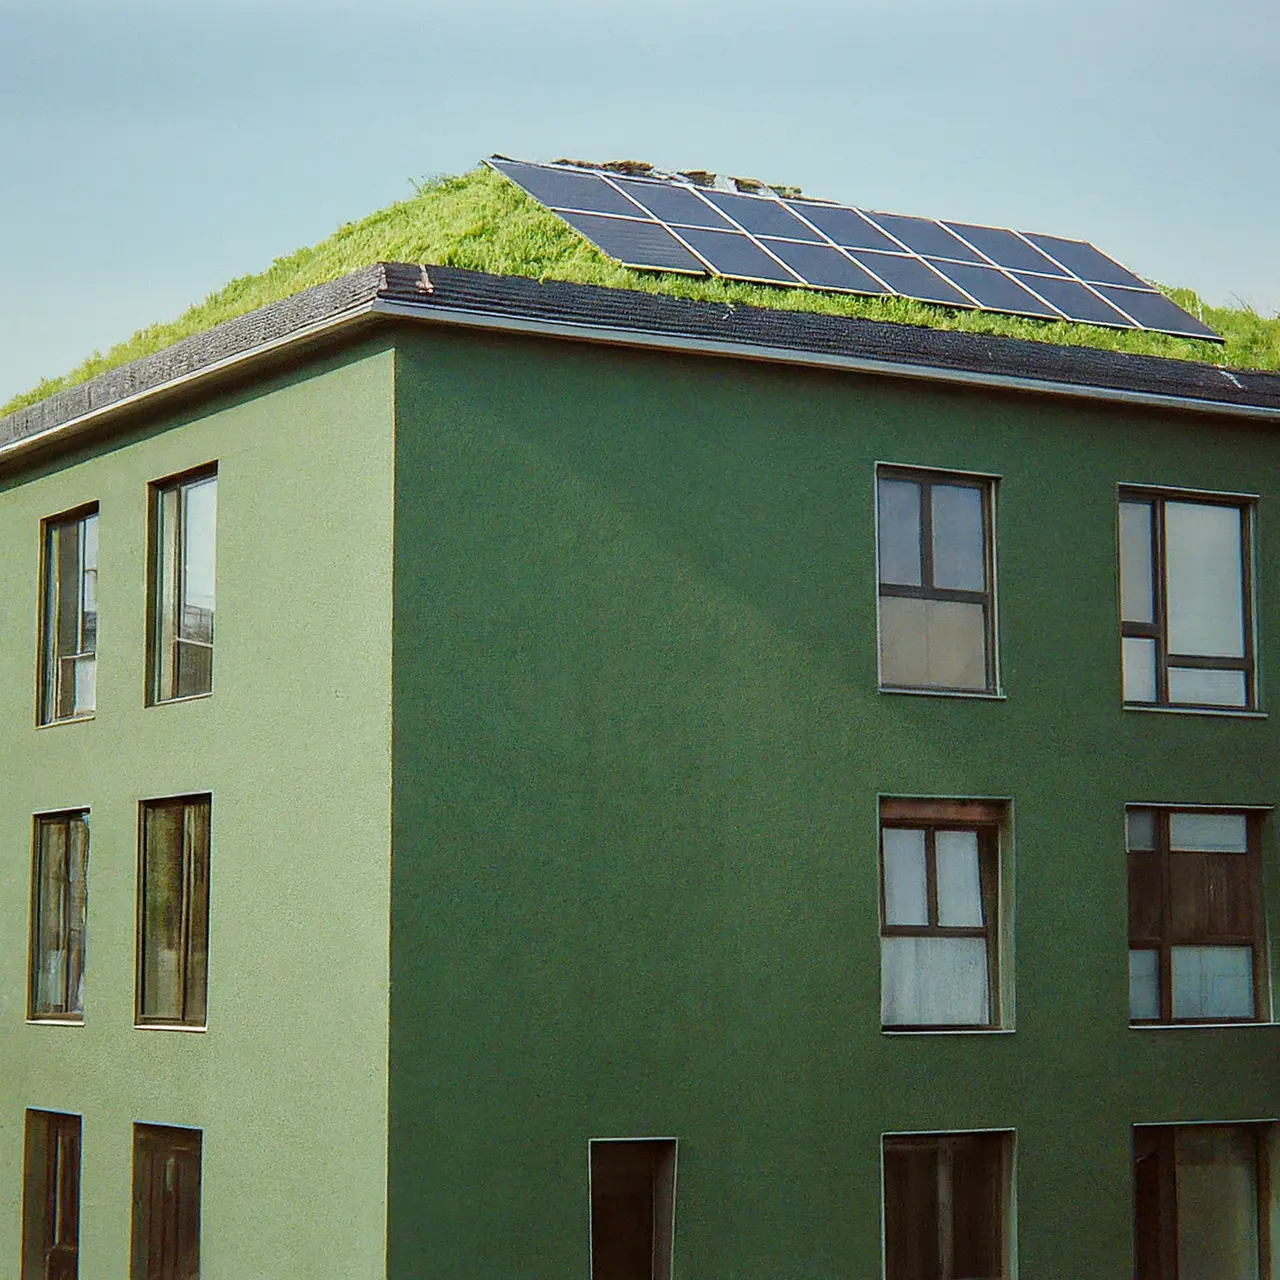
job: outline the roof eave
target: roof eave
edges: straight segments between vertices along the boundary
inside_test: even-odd
[[[1280,420],[1280,408],[1043,379],[973,371],[920,363],[806,351],[733,341],[716,341],[617,326],[611,327],[533,319],[378,298],[371,309],[381,315],[415,321],[570,340],[843,371],[853,373],[946,383],[970,388],[1034,394],[1275,422]]]

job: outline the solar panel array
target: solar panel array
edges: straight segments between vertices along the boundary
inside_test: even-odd
[[[955,307],[1222,341],[1218,334],[1088,242],[991,227],[870,211],[811,199],[721,190],[676,180],[629,175],[562,164],[532,164],[495,157],[487,162],[583,235],[607,255],[632,268],[718,276],[743,281],[911,299]]]

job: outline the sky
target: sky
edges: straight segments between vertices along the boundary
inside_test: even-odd
[[[492,152],[529,160],[642,158],[666,169],[698,168],[801,186],[807,194],[883,210],[987,223],[1090,240],[1148,279],[1195,288],[1208,301],[1280,313],[1280,4],[1275,0],[631,0],[25,0],[0,0],[0,402],[153,322],[170,319],[221,286],[412,192],[415,179],[467,170]]]

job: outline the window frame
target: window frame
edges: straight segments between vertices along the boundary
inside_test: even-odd
[[[135,1122],[133,1126],[130,1256],[130,1280],[180,1280],[183,1276],[198,1275],[202,1226],[203,1132],[200,1128]],[[165,1268],[162,1255],[158,1271],[154,1265],[153,1243],[155,1215],[150,1193],[155,1192],[155,1177],[144,1183],[141,1178],[142,1167],[149,1159],[153,1171],[157,1160],[180,1160],[194,1156],[195,1178],[194,1206],[186,1205],[186,1213],[194,1215],[194,1259],[175,1259],[180,1265],[194,1260],[195,1270]],[[181,1216],[184,1207],[178,1203],[174,1212]],[[164,1189],[160,1188],[162,1213]]]
[[[206,792],[141,801],[138,807],[138,853],[136,889],[135,966],[135,1028],[198,1031],[207,1030],[210,917],[210,883],[212,856],[212,795]],[[180,935],[182,942],[178,965],[177,989],[182,1010],[179,1019],[146,1013],[147,919],[147,815],[151,812],[175,806],[183,806],[183,846],[180,852],[182,888]],[[194,888],[200,884],[195,850],[188,850],[186,835],[187,812],[204,808],[203,862],[203,901],[194,904],[201,917],[192,923]],[[197,967],[202,980],[198,991],[191,986],[193,939],[203,939],[203,963]]]
[[[589,1276],[594,1277],[596,1261],[596,1151],[601,1148],[629,1145],[647,1145],[653,1148],[653,1228],[651,1280],[671,1280],[674,1273],[675,1233],[679,1143],[675,1137],[632,1137],[592,1138],[588,1139],[588,1236]]]
[[[881,1030],[886,1033],[996,1033],[1008,1030],[1002,956],[1004,945],[1003,839],[1009,812],[1008,801],[984,799],[909,798],[884,796],[879,799],[878,850],[880,940],[893,937],[982,937],[986,943],[988,998],[988,1020],[984,1023],[885,1023],[882,1015]],[[946,926],[936,923],[938,912],[936,860],[936,834],[940,831],[976,832],[977,837],[981,898],[985,923],[981,926]],[[886,829],[925,830],[927,912],[931,922],[925,925],[890,925],[887,920],[884,833]],[[881,984],[883,1000],[884,968],[881,960]]]
[[[148,484],[146,702],[148,707],[212,697],[214,639],[206,643],[181,637],[182,581],[186,562],[184,536],[186,491],[211,480],[215,485],[214,549],[216,565],[217,526],[216,499],[218,464],[215,460]],[[179,653],[182,645],[194,645],[209,651],[209,688],[188,693],[179,693]],[[177,509],[172,529],[167,528],[164,512],[165,495],[177,491]],[[173,567],[172,611],[166,609],[166,562]],[[216,602],[211,621],[211,635],[216,638]],[[166,683],[166,670],[172,673]]]
[[[85,977],[87,920],[88,868],[90,853],[90,810],[86,807],[33,815],[30,911],[28,941],[27,1022],[84,1025],[83,997],[76,1008],[71,997],[73,969],[71,963],[72,947],[68,945],[64,981],[64,1010],[43,1010],[39,1009],[39,958],[50,948],[41,948],[45,845],[42,836],[45,829],[61,824],[66,826],[64,872],[60,887],[64,905],[60,927],[69,942],[78,934],[78,976],[82,985]],[[74,900],[71,881],[72,824],[78,820],[84,824],[84,853],[81,865],[84,879],[80,887],[81,918],[78,923],[70,918],[70,905]]]
[[[1002,698],[998,626],[998,584],[996,534],[998,488],[1002,476],[990,473],[939,468],[878,461],[874,468],[873,498],[875,521],[875,543],[878,687],[881,692],[972,698]],[[884,597],[980,603],[984,609],[984,659],[986,683],[984,688],[939,685],[890,683],[885,681],[882,604]],[[982,497],[984,548],[983,562],[987,585],[983,592],[934,587],[931,582],[933,563],[932,524],[933,516],[932,487],[940,483],[979,489]],[[921,485],[921,585],[883,583],[880,574],[880,483],[882,479],[905,481]]]
[[[87,520],[100,518],[100,503],[93,501],[43,519],[40,528],[39,604],[36,697],[36,725],[41,728],[93,719],[96,714],[96,665],[99,609],[94,611],[94,642],[92,650],[84,648],[85,630],[84,594],[87,570],[84,554],[85,527]],[[62,598],[61,579],[52,549],[55,531],[70,525],[80,526],[76,598],[77,630],[77,650],[63,654],[58,647],[58,613]],[[64,663],[82,660],[89,657],[95,660],[95,689],[94,708],[58,714],[64,691]],[[100,567],[95,563],[92,570],[96,577]]]
[[[81,1210],[82,1117],[78,1114],[27,1108],[24,1129],[21,1280],[46,1280],[50,1277],[70,1277],[78,1274],[78,1251]],[[49,1270],[55,1252],[59,1253],[57,1270]]]
[[[1262,855],[1262,823],[1269,810],[1251,806],[1128,803],[1125,807],[1125,857],[1127,889],[1129,951],[1156,951],[1160,996],[1160,1015],[1154,1019],[1134,1019],[1130,1010],[1129,1025],[1136,1028],[1267,1024],[1271,1022],[1271,993]],[[1180,856],[1226,856],[1245,859],[1249,898],[1247,909],[1253,928],[1252,934],[1207,934],[1190,937],[1176,936],[1173,928],[1172,857],[1175,852]],[[1176,946],[1249,946],[1252,952],[1253,1017],[1236,1018],[1218,1015],[1202,1018],[1173,1017],[1172,949]],[[1170,817],[1183,813],[1243,816],[1246,821],[1247,847],[1245,853],[1215,855],[1210,851],[1172,850]],[[1161,927],[1158,935],[1135,933],[1135,873],[1134,858],[1156,859]],[[1153,850],[1131,850],[1128,846],[1128,815],[1136,810],[1153,813],[1155,832]]]
[[[931,1150],[939,1154],[939,1184],[946,1173],[948,1202],[954,1197],[954,1164],[955,1148],[993,1137],[999,1141],[999,1185],[1001,1266],[999,1275],[991,1280],[1012,1280],[1017,1270],[1016,1205],[1017,1146],[1015,1129],[984,1129],[917,1132],[886,1132],[881,1134],[880,1164],[881,1186],[882,1275],[885,1280],[901,1280],[890,1272],[890,1244],[892,1229],[890,1218],[890,1191],[886,1157],[891,1146],[903,1150]],[[936,1225],[938,1232],[939,1280],[952,1280],[955,1263],[954,1256],[943,1257],[943,1243],[952,1232],[938,1211]],[[937,1209],[941,1209],[943,1197],[939,1186]]]
[[[1138,1164],[1140,1159],[1155,1158],[1160,1202],[1156,1227],[1160,1280],[1178,1280],[1178,1200],[1176,1184],[1176,1144],[1179,1133],[1207,1129],[1248,1131],[1254,1145],[1255,1211],[1260,1280],[1269,1280],[1273,1273],[1274,1236],[1272,1220],[1275,1194],[1277,1125],[1275,1121],[1244,1120],[1240,1121],[1202,1121],[1168,1124],[1137,1124],[1132,1127],[1131,1148],[1131,1222],[1135,1276],[1138,1276],[1140,1242]]]
[[[1175,712],[1245,716],[1263,714],[1258,663],[1257,624],[1257,578],[1256,535],[1259,495],[1122,483],[1117,486],[1116,523],[1117,615],[1120,623],[1121,659],[1120,666],[1122,706],[1127,710]],[[1168,569],[1165,506],[1170,502],[1229,508],[1241,512],[1241,539],[1242,657],[1238,659],[1170,653],[1167,632]],[[1121,529],[1121,506],[1126,503],[1148,505],[1152,508],[1152,623],[1132,622],[1125,620],[1122,580],[1123,544]],[[1169,695],[1169,669],[1242,671],[1245,678],[1245,703],[1241,705],[1173,701]],[[1138,639],[1154,641],[1156,700],[1148,702],[1128,699],[1124,691],[1124,639]]]

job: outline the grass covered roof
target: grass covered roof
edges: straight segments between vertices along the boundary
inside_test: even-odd
[[[275,260],[265,272],[236,279],[173,321],[151,325],[103,353],[96,353],[63,376],[46,380],[0,407],[0,417],[257,308],[380,261],[440,264],[494,273],[632,289],[693,299],[857,317],[1221,364],[1242,368],[1280,370],[1280,318],[1267,319],[1250,310],[1206,306],[1191,289],[1165,288],[1168,297],[1224,335],[1225,346],[1165,335],[955,310],[903,299],[881,299],[630,270],[608,259],[560,219],[485,166],[468,173],[423,184],[415,196],[343,226],[323,242]]]

